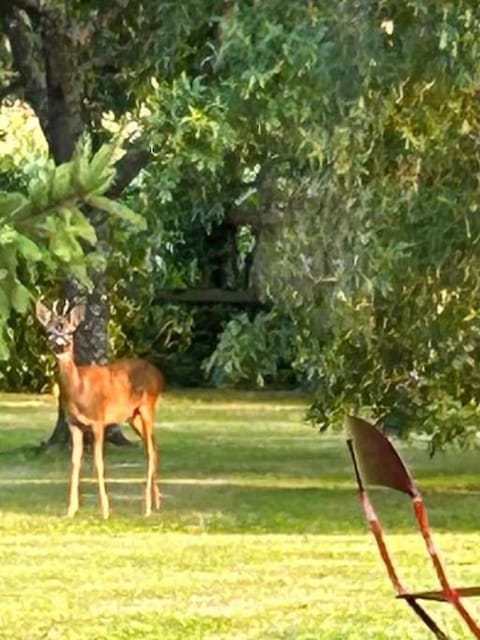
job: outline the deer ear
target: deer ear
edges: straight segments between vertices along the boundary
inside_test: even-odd
[[[36,316],[40,323],[45,327],[49,324],[52,318],[53,314],[43,303],[38,300],[35,308],[36,312]]]
[[[86,306],[82,304],[74,307],[70,312],[68,317],[69,319],[69,323],[74,330],[82,323],[85,318],[86,310]]]

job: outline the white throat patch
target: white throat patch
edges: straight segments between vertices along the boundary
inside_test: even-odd
[[[55,355],[58,360],[66,360],[71,359],[72,356],[71,352],[67,350],[67,351],[60,353],[56,353]]]

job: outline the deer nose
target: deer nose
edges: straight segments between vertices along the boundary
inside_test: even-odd
[[[52,334],[49,336],[49,340],[52,345],[61,347],[65,346],[68,342],[68,341],[65,336],[63,336],[60,334]]]

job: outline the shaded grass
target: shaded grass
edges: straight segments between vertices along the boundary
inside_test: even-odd
[[[106,450],[113,518],[105,523],[98,516],[96,491],[89,459],[85,463],[82,512],[72,521],[62,518],[66,505],[68,458],[58,451],[36,456],[32,448],[49,435],[55,414],[54,401],[46,397],[0,396],[0,638],[31,639],[236,639],[422,639],[428,635],[402,602],[395,601],[360,515],[346,448],[340,436],[322,435],[303,423],[305,398],[293,395],[195,393],[168,395],[158,413],[157,428],[161,446],[162,512],[147,520],[141,517],[144,464],[142,448]],[[405,456],[419,477],[439,543],[449,561],[450,574],[460,583],[480,584],[479,476],[476,452],[449,453],[430,460],[422,447],[404,447]],[[402,497],[379,491],[374,493],[389,530],[391,543],[407,578],[419,588],[431,588],[435,583],[419,541],[411,533],[412,516]],[[468,637],[447,608],[431,605],[455,638]]]

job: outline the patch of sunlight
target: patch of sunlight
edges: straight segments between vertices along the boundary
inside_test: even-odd
[[[142,501],[142,503],[144,498],[143,494],[137,494],[139,495],[128,493],[125,494],[121,493],[115,493],[114,498],[115,502],[121,501],[125,501],[129,503],[133,502]],[[162,492],[161,497],[163,498],[167,497]]]
[[[11,485],[15,486],[30,485],[54,485],[65,484],[66,480],[54,478],[0,478],[0,486]]]
[[[144,465],[142,463],[132,462],[124,462],[120,463],[112,463],[108,466],[112,469],[117,469],[123,468],[121,469],[132,468],[143,468]]]
[[[55,399],[52,393],[47,393],[38,394],[18,393],[9,393],[0,393],[0,404],[3,404],[7,402],[15,404],[26,404],[30,402],[43,402],[47,404],[53,403]]]
[[[352,488],[352,482],[345,480],[327,480],[323,478],[317,482],[307,478],[303,479],[299,478],[282,478],[263,476],[259,477],[185,478],[160,478],[160,484],[171,485],[213,486],[232,487],[265,488],[288,489],[315,489],[322,490],[336,488]],[[6,486],[10,485],[17,486],[33,484],[34,485],[57,485],[66,483],[66,479],[53,478],[3,477],[0,481],[0,486]],[[110,477],[106,475],[106,481],[110,484],[136,484],[145,482],[144,477]],[[96,477],[83,476],[80,482],[88,484],[96,483]]]
[[[265,417],[258,414],[251,417],[249,424],[245,424],[245,416],[241,417],[232,416],[228,418],[223,418],[220,428],[217,418],[213,417],[211,419],[201,418],[201,424],[198,424],[199,417],[194,415],[189,417],[184,415],[180,416],[178,420],[174,422],[163,420],[161,412],[157,414],[157,422],[156,427],[158,431],[167,430],[181,433],[186,427],[190,428],[192,425],[196,425],[196,431],[212,431],[212,427],[216,427],[217,431],[221,428],[240,425],[246,430],[255,430],[262,421],[265,421]],[[277,433],[282,430],[292,432],[292,422],[284,422],[278,421],[278,418],[272,418],[268,424],[263,424],[262,429],[263,433],[258,435],[258,439],[265,438],[265,432]],[[298,419],[294,424],[295,427],[300,426],[309,426],[302,419]],[[232,434],[226,434],[225,437],[230,438]]]
[[[36,399],[26,398],[22,400],[17,399],[13,400],[0,399],[0,407],[14,408],[23,407],[41,407],[52,406],[55,402],[54,398],[50,399]]]
[[[175,405],[184,404],[191,406],[200,404],[220,406],[222,404],[228,407],[231,405],[257,404],[279,406],[291,406],[298,407],[312,400],[313,394],[306,393],[301,393],[297,391],[248,391],[217,389],[199,389],[193,390],[190,389],[186,390],[172,390],[168,392],[163,396],[162,401],[166,404],[174,403]]]
[[[184,478],[162,479],[161,484],[182,485],[221,486],[259,488],[268,487],[282,489],[325,489],[325,486],[338,488],[351,487],[351,483],[346,481],[325,482],[324,478],[320,481],[316,482],[308,478],[303,479],[295,478],[289,479],[274,477],[263,476],[261,477],[246,477]]]
[[[195,411],[210,411],[214,412],[237,411],[245,411],[258,413],[262,413],[270,411],[278,413],[286,410],[301,411],[307,407],[309,401],[300,401],[294,404],[284,403],[279,403],[275,401],[271,402],[252,403],[251,401],[246,400],[243,402],[227,402],[223,403],[201,402],[194,402],[188,405],[195,409]],[[172,404],[179,405],[176,399]],[[164,407],[169,408],[168,404],[164,402]]]

